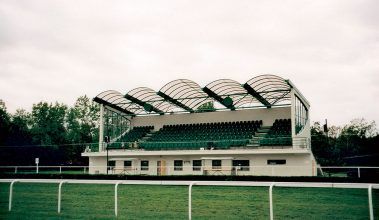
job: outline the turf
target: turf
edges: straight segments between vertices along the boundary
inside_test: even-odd
[[[0,219],[114,219],[114,185],[102,185],[64,184],[62,190],[62,214],[57,214],[57,184],[16,183],[14,189],[14,201],[12,211],[8,213],[9,184],[0,183]],[[298,188],[274,188],[274,211],[275,219],[368,219],[368,209],[367,190],[361,189]],[[193,186],[193,210],[192,215],[193,219],[269,219],[268,187],[232,187],[210,186]],[[119,185],[119,219],[188,219],[188,187],[180,186]],[[373,190],[373,196],[375,217],[379,218],[379,190]]]

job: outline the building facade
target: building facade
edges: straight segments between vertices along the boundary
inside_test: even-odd
[[[311,150],[310,135],[309,103],[293,84],[289,81],[273,75],[263,75],[254,78],[243,84],[230,80],[217,80],[202,88],[192,81],[175,80],[167,84],[158,92],[145,88],[137,88],[123,95],[115,91],[107,91],[98,95],[94,100],[100,104],[100,134],[98,149],[88,149],[81,155],[89,158],[89,173],[94,174],[155,175],[244,175],[267,176],[315,176],[317,165]],[[203,106],[213,107],[207,110]]]

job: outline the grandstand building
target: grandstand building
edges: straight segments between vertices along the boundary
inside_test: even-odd
[[[87,148],[82,155],[89,158],[89,170],[90,174],[101,173],[108,173],[138,175],[255,175],[278,176],[316,176],[316,163],[311,150],[310,134],[309,103],[292,82],[274,75],[259,75],[242,84],[233,80],[225,79],[216,80],[203,87],[192,81],[183,79],[175,80],[165,85],[157,92],[149,88],[141,87],[131,90],[125,95],[113,90],[102,92],[93,100],[100,104],[99,149]]]

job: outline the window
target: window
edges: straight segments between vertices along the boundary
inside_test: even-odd
[[[221,160],[212,160],[212,169],[221,169],[222,165],[222,164]]]
[[[306,124],[308,120],[308,110],[304,103],[303,103],[299,97],[295,96],[295,130],[296,134],[300,133]]]
[[[238,166],[238,170],[243,171],[249,171],[250,169],[250,161],[248,160],[233,160],[232,163],[234,169],[235,167],[235,170]]]
[[[132,161],[124,161],[124,168],[127,169],[131,169],[132,167]]]
[[[183,160],[174,160],[174,171],[182,171],[183,169]]]
[[[115,167],[115,161],[108,161],[108,167],[112,169]]]
[[[270,165],[282,165],[286,164],[286,160],[267,160],[267,164]]]
[[[201,170],[202,162],[201,160],[193,160],[193,171],[200,171]]]
[[[148,161],[144,160],[146,161],[141,161],[141,170],[149,170],[149,161]]]

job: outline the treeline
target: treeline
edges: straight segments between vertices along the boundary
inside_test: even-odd
[[[316,158],[317,162],[323,166],[354,166],[358,165],[367,166],[379,166],[379,136],[376,127],[375,122],[368,122],[363,119],[354,119],[348,124],[342,127],[332,126],[328,128],[326,132],[319,122],[315,122],[311,128],[312,140],[311,144],[312,146],[312,150]]]
[[[0,99],[0,165],[34,165],[34,158],[39,157],[42,165],[88,165],[87,159],[80,156],[87,145],[98,142],[98,130],[99,106],[86,96],[82,96],[77,99],[74,105],[70,107],[61,103],[51,103],[41,102],[33,105],[31,112],[20,109],[13,114],[8,113],[4,103]],[[324,166],[361,165],[368,165],[379,166],[379,136],[374,122],[368,122],[363,119],[355,119],[348,124],[342,127],[330,126],[326,133],[323,127],[318,121],[311,126],[312,142],[312,150],[318,163]]]
[[[98,105],[93,102],[86,96],[82,96],[77,99],[73,107],[69,107],[64,104],[58,102],[54,103],[41,102],[33,105],[31,112],[28,112],[22,109],[18,109],[14,114],[10,114],[7,110],[5,105],[0,99],[0,164],[5,165],[17,164],[20,165],[30,165],[34,163],[34,157],[41,157],[41,164],[48,165],[67,164],[73,164],[77,165],[86,163],[80,154],[88,144],[98,140],[98,126],[99,110]]]

